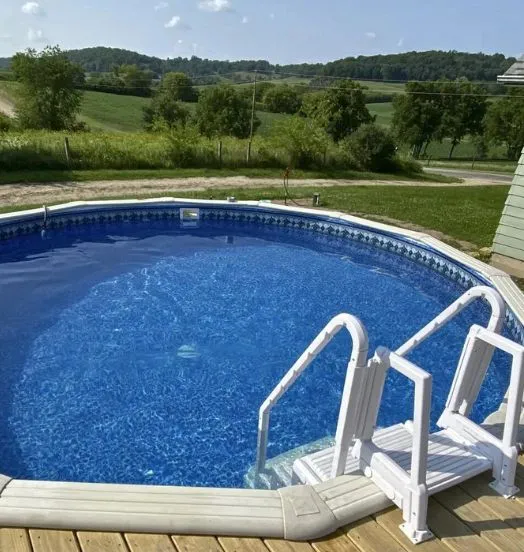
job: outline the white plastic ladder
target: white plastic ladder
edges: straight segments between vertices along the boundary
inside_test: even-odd
[[[335,446],[296,460],[292,468],[299,481],[306,483],[317,483],[359,470],[372,480],[403,512],[404,524],[400,527],[415,544],[432,537],[426,525],[428,496],[489,469],[493,471],[494,479],[493,488],[505,496],[512,496],[517,490],[514,484],[517,456],[516,437],[524,384],[524,347],[499,335],[504,320],[505,305],[499,294],[492,288],[478,287],[468,291],[395,352],[380,347],[367,363],[368,340],[365,329],[358,319],[349,315],[340,315],[331,321],[294,365],[260,408],[256,471],[261,474],[265,467],[270,410],[299,376],[341,329],[346,327],[352,336],[353,348],[345,382],[335,440]],[[433,434],[429,433],[432,376],[403,357],[478,298],[483,298],[491,304],[492,313],[487,328],[473,326],[468,334],[446,405],[438,424],[443,430]],[[498,439],[467,418],[476,399],[496,347],[513,356],[507,413],[503,439]],[[415,383],[414,420],[388,428],[375,430],[386,374],[389,369],[396,370]]]

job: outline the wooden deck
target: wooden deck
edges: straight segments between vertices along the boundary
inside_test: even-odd
[[[523,490],[516,499],[505,500],[489,488],[489,474],[483,474],[458,486],[436,495],[430,499],[428,523],[436,538],[417,546],[408,542],[398,527],[402,520],[400,511],[395,507],[352,524],[326,538],[306,543],[291,542],[269,539],[222,537],[204,537],[173,535],[152,535],[61,531],[6,528],[0,529],[0,552],[391,552],[417,551],[422,552],[485,552],[489,551],[512,552],[524,552],[524,457],[521,457],[516,484]]]

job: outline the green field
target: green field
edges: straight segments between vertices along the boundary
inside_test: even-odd
[[[367,104],[368,109],[371,114],[372,115],[376,116],[376,122],[380,125],[387,128],[391,127],[393,115],[393,103],[375,103],[373,104]]]
[[[140,130],[143,126],[143,108],[150,104],[150,99],[138,97],[117,95],[98,92],[86,91],[84,95],[80,119],[88,124],[91,129],[95,130],[129,132],[134,132]]]

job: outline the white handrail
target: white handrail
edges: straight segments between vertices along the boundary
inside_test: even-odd
[[[340,331],[345,327],[349,332],[352,339],[352,353],[348,365],[337,429],[337,439],[347,441],[346,436],[347,432],[345,427],[348,420],[347,412],[350,406],[349,397],[353,381],[353,372],[357,369],[365,369],[368,352],[368,336],[365,328],[359,319],[351,315],[343,313],[333,318],[317,336],[282,379],[261,406],[259,412],[257,455],[255,470],[257,475],[264,471],[266,461],[270,411],[304,371]],[[338,454],[342,459],[345,447],[339,447]]]
[[[500,333],[505,316],[505,302],[499,293],[493,288],[486,286],[478,286],[470,289],[412,337],[394,352],[400,356],[404,356],[408,354],[419,345],[449,322],[470,304],[479,298],[485,298],[490,304],[492,312],[487,328],[489,330],[496,333]]]

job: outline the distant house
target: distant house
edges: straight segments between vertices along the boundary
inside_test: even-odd
[[[524,85],[524,55],[510,67],[504,74],[497,77],[497,82],[503,84]]]
[[[516,276],[524,277],[524,150],[523,150],[508,197],[504,208],[498,229],[493,244],[493,253],[492,264],[507,271]]]

